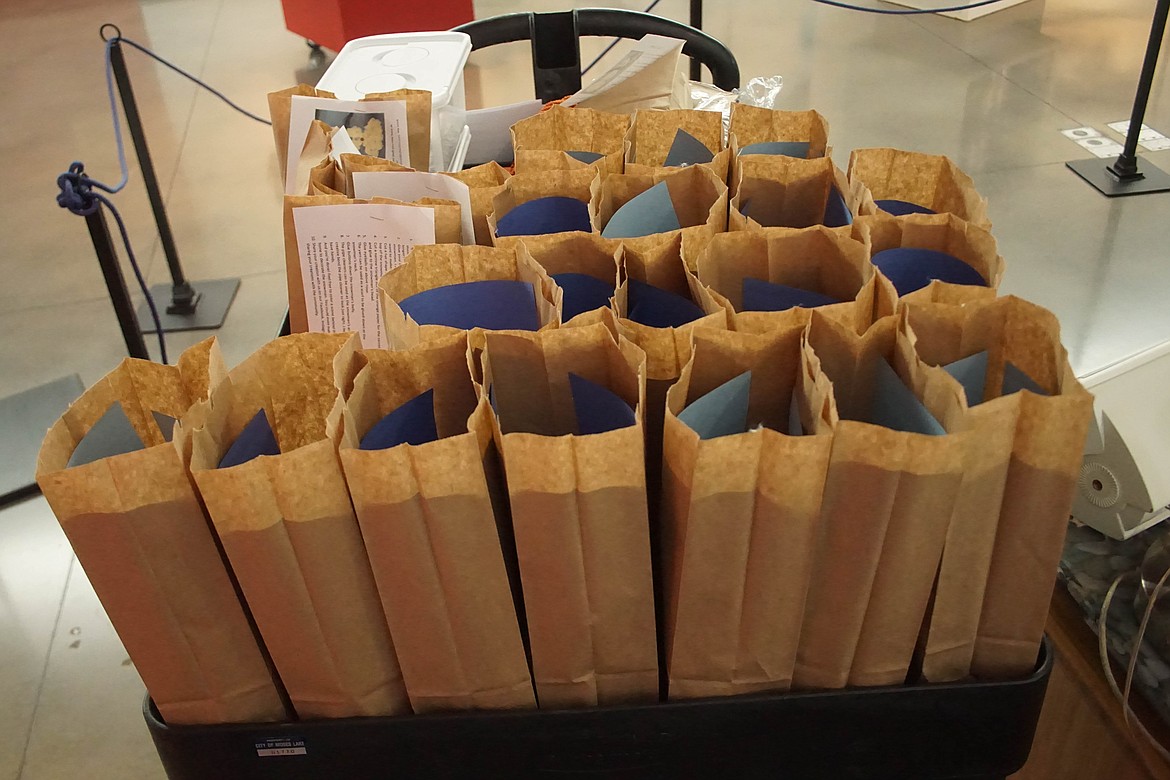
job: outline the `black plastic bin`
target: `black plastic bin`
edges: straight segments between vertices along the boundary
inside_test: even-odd
[[[469,778],[475,780],[535,778],[701,778],[832,779],[1003,778],[1019,769],[1027,760],[1052,666],[1051,649],[1046,640],[1034,675],[1020,681],[912,686],[814,693],[773,694],[581,710],[451,714],[212,726],[169,726],[147,698],[145,719],[170,780],[341,780]]]

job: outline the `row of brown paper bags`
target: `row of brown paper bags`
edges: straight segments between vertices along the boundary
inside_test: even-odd
[[[1091,402],[1070,373],[1053,316],[1016,298],[967,304],[915,304],[879,321],[861,337],[827,317],[798,309],[766,335],[693,328],[688,363],[668,394],[663,436],[661,513],[648,512],[644,458],[645,355],[607,322],[540,332],[456,332],[402,351],[360,351],[351,335],[303,334],[278,339],[226,374],[211,343],[196,346],[173,367],[129,360],[84,394],[49,432],[38,462],[38,480],[154,699],[169,723],[233,722],[486,708],[564,707],[658,700],[660,651],[671,699],[754,691],[902,683],[917,659],[927,681],[1022,675],[1035,663]],[[940,437],[903,433],[857,421],[878,361],[886,361],[947,430]],[[750,431],[702,441],[678,416],[698,397],[746,370],[752,374]],[[383,415],[431,390],[437,441],[382,450],[360,450],[361,438]],[[611,391],[633,410],[634,425],[578,435],[566,389],[570,372]],[[146,448],[67,469],[73,450],[114,402],[120,403]],[[259,408],[273,430],[281,454],[215,468]],[[987,352],[986,402],[969,407],[960,385],[935,366],[981,351]],[[1027,372],[1041,391],[995,397],[1008,363]],[[155,412],[179,419],[170,443]],[[794,407],[805,436],[786,435]],[[652,556],[664,603],[655,610]]]
[[[828,157],[803,159],[779,155],[733,156],[729,174],[721,174],[707,165],[647,168],[637,173],[614,174],[590,164],[570,169],[530,170],[512,175],[494,162],[458,173],[444,174],[467,184],[476,244],[506,244],[516,239],[497,228],[517,208],[545,198],[567,198],[585,204],[591,231],[606,234],[618,211],[659,184],[664,184],[681,232],[705,236],[721,232],[759,227],[806,227],[823,223],[835,228],[856,217],[884,213],[874,198],[881,192],[890,201],[930,203],[923,212],[952,214],[987,230],[986,205],[966,176],[945,157],[887,149],[854,150],[847,175],[838,169]],[[337,205],[354,201],[353,174],[374,172],[391,173],[409,170],[392,162],[344,153],[338,163],[328,158],[311,170],[307,195],[286,197],[286,208],[310,205]],[[437,196],[411,201],[377,198],[371,201],[412,205],[434,211],[437,243],[462,243],[460,204]],[[661,232],[625,237],[642,247],[658,242]],[[849,214],[830,220],[830,201],[838,195]]]
[[[477,243],[491,243],[485,216],[533,198],[557,194],[588,200],[588,194],[573,193],[577,179],[570,177],[553,191],[528,175],[592,170],[601,175],[661,176],[682,131],[710,153],[710,161],[694,163],[731,188],[733,212],[747,199],[767,202],[777,221],[768,226],[804,227],[819,223],[831,187],[839,189],[854,216],[877,211],[873,200],[909,203],[934,213],[950,213],[989,229],[985,202],[969,177],[945,157],[883,148],[857,150],[851,155],[847,177],[829,161],[829,122],[816,111],[775,110],[734,103],[726,137],[720,112],[694,110],[639,110],[630,115],[556,105],[512,126],[515,172],[528,180],[513,185],[520,192],[498,204],[489,203],[506,181],[507,173],[495,162],[454,175],[472,187]],[[341,154],[337,163],[327,157],[329,128],[321,122],[310,132],[302,152],[302,165],[313,168],[307,195],[354,194],[352,172],[403,169],[392,161]],[[365,97],[366,101],[393,99],[405,102],[412,159],[427,159],[430,140],[429,93],[417,90],[403,90]],[[303,85],[269,95],[278,160],[286,160],[293,95],[332,98],[333,94]]]
[[[718,234],[705,241],[678,234],[646,247],[580,232],[522,237],[505,247],[466,247],[452,244],[415,247],[400,265],[379,280],[386,343],[392,348],[410,347],[431,332],[445,332],[443,325],[417,324],[404,310],[406,300],[421,293],[470,282],[501,280],[530,283],[535,291],[541,328],[598,316],[597,312],[575,313],[556,280],[566,273],[587,276],[606,284],[614,291],[608,307],[628,327],[647,335],[630,337],[650,354],[650,378],[662,375],[655,361],[661,350],[647,345],[670,329],[637,322],[628,308],[631,283],[645,284],[694,304],[695,323],[751,332],[768,331],[783,312],[745,310],[743,292],[748,279],[821,295],[841,302],[819,306],[820,310],[861,334],[877,319],[894,312],[899,295],[893,284],[870,262],[873,256],[888,249],[925,249],[959,258],[987,281],[987,287],[950,285],[935,281],[903,298],[928,300],[952,294],[964,299],[993,296],[1005,267],[990,233],[948,214],[895,217],[880,215],[859,218],[850,228],[761,228]],[[681,363],[672,351],[669,379],[677,378]],[[293,330],[303,330],[301,317],[293,317]]]

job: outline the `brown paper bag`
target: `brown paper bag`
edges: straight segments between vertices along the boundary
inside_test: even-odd
[[[561,291],[543,269],[535,263],[521,243],[514,249],[442,244],[416,247],[408,254],[404,263],[383,276],[378,282],[387,341],[391,349],[403,349],[457,330],[443,325],[418,324],[401,309],[399,302],[418,293],[444,286],[484,280],[514,280],[533,283],[541,328],[556,327],[560,324]]]
[[[1092,410],[1092,396],[1077,382],[1060,341],[1058,320],[1050,312],[1014,297],[970,305],[964,327],[965,341],[986,338],[989,357],[986,398],[989,415],[996,406],[1014,408],[1016,426],[971,668],[976,677],[994,679],[1026,676],[1035,666],[1058,566]],[[1047,396],[1026,390],[995,399],[995,391],[1002,387],[1007,363],[1024,372]]]
[[[544,269],[555,282],[558,274],[570,273],[590,276],[610,284],[616,290],[619,282],[618,275],[622,253],[621,248],[595,234],[578,232],[526,236],[520,237],[520,242],[528,251],[533,260]],[[564,325],[574,324],[578,318],[587,317],[588,311],[568,319]],[[563,312],[564,317],[568,317],[567,312]]]
[[[815,110],[791,111],[775,110],[734,102],[731,106],[729,134],[740,148],[751,144],[770,142],[809,142],[808,159],[827,156],[829,126],[827,120]]]
[[[792,680],[806,596],[821,520],[821,501],[832,440],[827,424],[820,435],[790,435],[790,409],[796,403],[803,418],[815,413],[802,398],[802,326],[761,336],[695,329],[693,357],[669,393],[665,432],[663,517],[666,602],[666,633],[670,699],[788,690]],[[689,403],[747,371],[752,373],[746,432],[704,439],[677,416]]]
[[[325,421],[336,400],[333,364],[351,357],[357,341],[351,334],[298,334],[271,341],[230,372],[207,401],[196,405],[181,422],[175,437],[190,455],[190,470],[298,717],[307,718],[397,714],[411,710],[334,443],[325,437]],[[282,454],[258,457],[233,467],[217,468],[224,454],[259,409],[268,419]]]
[[[830,193],[834,188],[841,194],[852,217],[873,214],[878,210],[863,185],[848,182],[843,174],[832,162],[830,158],[802,159],[778,155],[753,155],[735,157],[731,176],[732,188],[730,194],[729,230],[735,231],[774,227],[804,228],[825,223]]]
[[[627,144],[626,136],[630,120],[628,115],[583,108],[568,108],[557,105],[514,124],[511,131],[515,156],[515,167],[517,174],[550,170],[575,170],[580,165],[589,165],[605,173],[622,173]],[[567,156],[565,152],[589,152],[603,155],[601,159],[587,164]]]
[[[838,416],[823,500],[823,531],[803,622],[794,688],[839,688],[845,685],[887,685],[904,683],[926,612],[945,537],[962,476],[963,445],[961,389],[947,377],[927,371],[916,356],[902,317],[887,317],[874,324],[862,337],[814,311],[807,338],[823,371],[832,383],[831,416]],[[885,360],[947,433],[931,436],[870,424],[881,361]]]
[[[623,205],[660,182],[666,182],[681,226],[680,230],[621,240],[624,245],[637,250],[645,249],[672,239],[675,234],[681,233],[684,242],[695,241],[701,243],[714,234],[727,231],[728,194],[726,185],[707,168],[699,165],[680,169],[657,169],[653,174],[609,176],[596,182],[590,205],[592,221],[596,229],[602,232],[612,216]]]
[[[1005,262],[998,252],[995,239],[990,232],[951,214],[895,216],[881,215],[860,217],[853,223],[853,236],[868,245],[870,257],[884,250],[901,247],[930,249],[948,254],[962,261],[976,270],[992,290],[997,290],[1005,269]]]
[[[457,179],[468,185],[470,192],[472,215],[477,245],[492,246],[491,231],[487,219],[491,211],[494,198],[502,189],[510,173],[496,162],[492,161],[463,171],[445,174]]]
[[[724,144],[722,115],[718,112],[686,109],[671,110],[640,110],[635,112],[628,135],[629,142],[625,170],[627,174],[650,175],[663,167],[678,131],[682,130],[701,142],[713,155],[713,161],[699,165],[709,168],[719,180],[727,182],[731,154]]]
[[[659,681],[643,458],[642,402],[644,391],[644,358],[638,349],[600,324],[535,333],[472,333],[482,340],[483,397],[493,399],[498,413],[496,435],[502,453],[510,498],[538,702],[543,709],[656,701]],[[616,393],[633,411],[635,423],[626,427],[581,435],[568,382],[570,372]]]
[[[521,236],[496,236],[496,227],[500,219],[520,204],[546,197],[566,197],[588,203],[592,196],[593,186],[599,175],[597,169],[588,167],[572,171],[548,171],[526,174],[518,174],[507,179],[499,193],[493,198],[492,210],[487,219],[493,245],[499,247],[512,247],[520,240]]]
[[[947,157],[887,148],[855,149],[851,154],[847,174],[849,180],[863,183],[871,192],[875,200],[900,200],[928,208],[937,213],[949,213],[986,230],[991,230],[991,223],[987,213],[987,200],[976,191],[973,180]]]
[[[421,170],[429,168],[431,120],[431,92],[422,90],[401,89],[391,92],[366,95],[361,101],[401,100],[406,104],[408,143],[411,164]],[[287,171],[289,138],[292,100],[293,96],[303,96],[336,99],[336,94],[303,84],[268,94],[268,101],[278,164],[283,183]]]
[[[241,603],[179,455],[152,412],[178,419],[192,403],[206,396],[210,373],[222,374],[208,363],[221,361],[211,338],[187,350],[175,367],[128,359],[86,391],[48,431],[38,458],[37,481],[162,716],[170,724],[202,724],[285,720],[287,713],[246,610]],[[67,465],[78,444],[114,403],[119,404],[146,448],[71,467]]]
[[[462,244],[463,235],[462,230],[462,209],[458,202],[448,199],[429,197],[421,198],[415,201],[404,201],[392,198],[374,197],[367,202],[423,207],[432,210],[435,216],[435,244]]]
[[[535,698],[497,524],[503,529],[507,516],[497,518],[489,483],[498,480],[489,410],[477,397],[467,365],[466,333],[456,333],[399,353],[371,349],[360,354],[365,364],[352,379],[352,389],[329,422],[340,443],[340,455],[360,525],[413,710],[417,713],[450,710],[535,708]],[[361,449],[362,437],[385,416],[427,390],[433,393],[437,441],[378,450]],[[348,377],[338,376],[339,384],[347,384]]]
[[[858,334],[863,333],[877,317],[893,313],[897,297],[888,281],[875,274],[864,245],[839,231],[818,226],[798,230],[777,228],[717,234],[697,258],[698,281],[709,288],[712,298],[726,306],[733,317],[735,330],[758,333],[768,331],[783,316],[783,312],[743,311],[743,286],[745,278],[752,278],[828,295],[841,302],[817,307],[825,315],[841,322]]]

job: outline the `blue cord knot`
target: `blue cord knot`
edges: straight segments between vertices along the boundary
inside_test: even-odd
[[[73,162],[70,166],[68,171],[59,175],[57,179],[57,184],[60,190],[57,196],[57,202],[60,207],[68,209],[71,213],[83,216],[92,215],[100,207],[100,197],[92,191],[93,186],[103,187],[100,183],[89,178],[84,172],[84,165],[80,162]]]

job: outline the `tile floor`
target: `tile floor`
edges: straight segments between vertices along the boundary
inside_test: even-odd
[[[1003,288],[1048,306],[1059,314],[1075,367],[1082,374],[1170,338],[1165,230],[1170,194],[1108,201],[1064,169],[1064,161],[1088,156],[1058,131],[1127,118],[1153,5],[1143,0],[1034,0],[968,24],[944,18],[871,16],[815,5],[807,0],[721,0],[708,3],[706,29],[737,53],[744,76],[783,74],[783,107],[815,107],[831,119],[836,161],[843,166],[852,147],[886,145],[948,154],[972,174],[989,201],[1001,249],[1010,264]],[[82,222],[55,206],[53,180],[74,159],[82,159],[92,176],[110,183],[118,179],[96,31],[105,21],[223,89],[245,106],[264,113],[266,93],[321,74],[310,66],[304,41],[284,29],[279,0],[7,0],[0,7],[0,110],[0,155],[10,172],[0,195],[0,397],[76,371],[89,384],[115,365],[124,350]],[[162,778],[139,712],[142,686],[43,500],[33,498],[0,512],[0,780]],[[239,275],[243,286],[219,335],[230,364],[238,361],[277,331],[284,308],[279,190],[269,129],[241,118],[179,78],[128,51],[135,86],[186,270],[193,280]],[[470,104],[487,105],[530,97],[523,44],[474,54],[467,78]],[[118,198],[149,281],[165,280],[166,268],[151,230],[147,204],[132,163],[130,185]],[[1161,78],[1151,100],[1147,124],[1170,132],[1170,86]],[[479,0],[480,17],[519,9],[509,0]],[[684,0],[663,0],[657,12],[685,20]],[[201,336],[193,333],[169,339],[175,352]],[[1170,151],[1146,155],[1154,163],[1170,169]],[[535,10],[557,10],[568,3],[534,0]],[[585,59],[601,47],[590,42]]]

